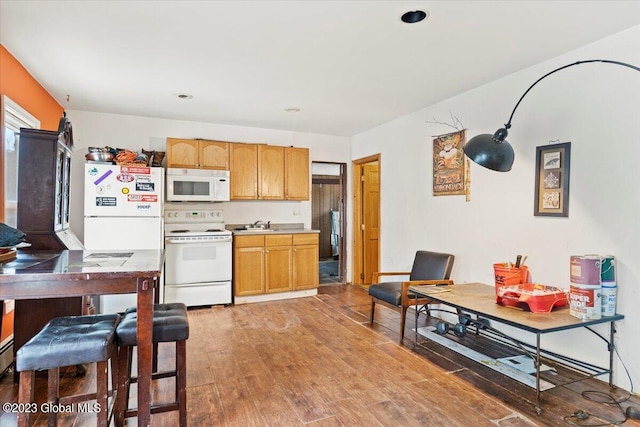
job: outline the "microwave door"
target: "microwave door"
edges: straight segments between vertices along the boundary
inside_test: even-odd
[[[214,184],[211,177],[189,176],[167,176],[167,201],[212,201],[213,199]]]

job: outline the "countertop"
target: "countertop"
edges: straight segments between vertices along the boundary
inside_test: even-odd
[[[226,228],[234,233],[233,234],[238,236],[255,235],[287,234],[320,233],[320,230],[305,228],[303,223],[287,223],[283,224],[271,224],[269,229],[240,230],[236,229],[243,227],[244,224],[228,224]]]

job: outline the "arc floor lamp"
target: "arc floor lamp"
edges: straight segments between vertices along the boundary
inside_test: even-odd
[[[464,153],[473,161],[482,166],[496,171],[505,172],[511,170],[514,159],[514,150],[506,139],[515,112],[519,105],[530,90],[543,79],[561,70],[578,65],[590,63],[604,63],[618,65],[630,68],[640,72],[640,67],[635,66],[627,63],[611,60],[603,59],[592,59],[579,61],[560,67],[549,72],[538,79],[525,91],[516,104],[511,114],[507,123],[493,134],[480,134],[470,139],[463,148]]]

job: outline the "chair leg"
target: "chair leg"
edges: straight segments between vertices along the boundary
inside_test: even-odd
[[[28,404],[33,403],[35,375],[35,371],[31,370],[32,371],[24,371],[20,372],[18,402],[21,404]],[[18,423],[18,427],[30,427],[30,411],[19,411],[17,419]]]
[[[186,402],[187,398],[186,387],[186,340],[176,341],[176,391],[175,395],[178,403],[179,419],[179,427],[187,427],[187,411]]]
[[[48,370],[48,396],[47,401],[51,404],[59,404],[59,368],[52,368]],[[48,418],[48,427],[57,427],[57,411],[49,411]]]
[[[406,314],[408,307],[403,305],[402,310],[401,317],[400,336],[400,341],[398,342],[402,343],[404,338],[405,327],[406,323]]]
[[[370,324],[372,325],[374,320],[375,302],[372,298],[371,304],[370,317]]]

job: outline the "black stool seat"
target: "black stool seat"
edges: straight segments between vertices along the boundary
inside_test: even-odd
[[[92,363],[107,360],[109,356],[110,346],[114,345],[116,327],[121,317],[117,314],[103,314],[99,315],[74,316],[54,318],[36,335],[17,351],[16,368],[18,372],[33,370],[46,370],[58,367]]]
[[[28,405],[34,401],[35,371],[48,370],[47,399],[48,404],[72,405],[90,400],[96,400],[96,404],[102,409],[96,413],[97,427],[107,427],[113,414],[108,405],[109,392],[108,388],[109,374],[108,365],[111,360],[112,392],[116,389],[118,374],[118,366],[114,359],[117,353],[116,336],[116,328],[121,318],[119,314],[102,314],[62,317],[54,318],[45,325],[41,331],[19,349],[16,354],[16,370],[20,372],[18,403]],[[95,392],[64,396],[60,396],[59,381],[60,367],[83,364],[96,363],[96,385]],[[28,427],[32,424],[30,411],[18,412],[18,427]],[[58,411],[48,411],[48,426],[57,426]]]
[[[170,303],[166,304],[157,304],[154,306],[153,323],[153,343],[182,341],[188,339],[189,333],[189,327],[186,304],[181,303]],[[126,310],[123,319],[117,327],[117,333],[118,341],[120,346],[137,346],[137,311],[135,307],[131,307]]]

